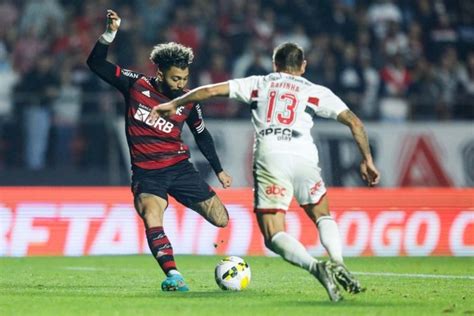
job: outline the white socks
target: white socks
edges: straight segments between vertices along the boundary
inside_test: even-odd
[[[331,216],[322,216],[317,219],[316,224],[318,228],[319,232],[320,239],[322,244],[327,251],[329,255],[332,260],[338,263],[343,263],[342,251],[342,247],[338,228],[337,224]]]
[[[167,274],[168,278],[169,277],[173,275],[181,275],[181,274],[178,270],[172,269],[173,270],[169,270]]]
[[[310,255],[302,244],[296,239],[287,233],[282,231],[277,233],[273,236],[271,240],[272,250],[284,258],[287,261],[308,271],[312,271],[313,267],[318,261]]]
[[[304,246],[296,239],[287,233],[282,231],[277,233],[272,237],[271,242],[272,250],[281,256],[287,261],[306,270],[310,271],[318,261],[309,254]],[[342,250],[341,241],[337,224],[331,216],[320,216],[316,223],[318,228],[321,242],[332,260],[338,263],[343,263]]]

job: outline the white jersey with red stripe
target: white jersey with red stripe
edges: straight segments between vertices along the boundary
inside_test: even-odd
[[[253,76],[229,81],[230,98],[249,104],[252,110],[252,121],[256,132],[255,147],[255,158],[271,153],[289,153],[302,156],[313,157],[318,161],[318,153],[311,134],[314,116],[336,119],[337,115],[348,108],[344,102],[329,89],[323,86],[315,84],[300,76],[295,76],[284,73],[271,73],[265,76]]]

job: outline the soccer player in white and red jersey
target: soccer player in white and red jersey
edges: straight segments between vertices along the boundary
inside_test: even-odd
[[[107,31],[102,34],[89,55],[87,63],[91,70],[108,83],[115,87],[123,94],[126,106],[125,117],[125,127],[132,165],[132,186],[135,208],[143,220],[148,243],[151,251],[166,277],[161,286],[163,291],[188,291],[188,287],[176,266],[172,246],[164,230],[163,223],[164,212],[168,205],[168,195],[173,196],[177,201],[198,213],[215,226],[224,227],[228,224],[228,213],[225,207],[212,188],[205,182],[189,160],[190,155],[188,146],[181,140],[181,133],[185,123],[190,129],[199,148],[210,164],[224,188],[231,186],[232,179],[222,168],[211,135],[206,129],[199,104],[195,103],[184,104],[176,114],[164,119],[151,121],[149,116],[153,106],[160,103],[164,103],[183,93],[189,77],[189,65],[193,59],[193,53],[191,49],[176,43],[157,44],[152,50],[150,58],[157,66],[156,77],[149,77],[121,67],[106,60],[109,46],[113,41],[120,25],[120,18],[116,12],[107,10]]]
[[[362,177],[371,187],[379,182],[380,174],[373,162],[367,135],[362,122],[331,90],[323,86],[314,84],[302,77],[305,71],[306,63],[302,48],[293,43],[284,43],[274,50],[273,58],[274,72],[264,76],[255,76],[199,87],[168,103],[155,106],[151,114],[155,120],[161,115],[165,117],[174,113],[176,108],[184,104],[202,101],[214,96],[225,96],[249,104],[256,133],[254,151],[254,181],[255,191],[254,210],[267,247],[281,256],[290,263],[305,269],[315,276],[325,288],[332,301],[339,301],[342,297],[333,278],[349,293],[360,293],[363,289],[358,280],[348,271],[343,262],[341,242],[337,225],[330,214],[326,189],[318,164],[318,152],[310,132],[313,125],[313,117],[318,116],[334,119],[349,127],[362,156],[360,167]],[[300,242],[285,232],[285,215],[293,196],[318,227],[321,241],[332,261],[320,261],[312,257]]]

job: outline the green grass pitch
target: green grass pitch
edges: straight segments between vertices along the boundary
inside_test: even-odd
[[[335,303],[329,302],[324,290],[314,278],[306,272],[290,265],[279,258],[257,257],[244,257],[252,268],[252,280],[248,289],[241,292],[227,292],[220,290],[214,282],[213,270],[220,257],[214,256],[177,256],[177,263],[191,289],[189,293],[165,293],[159,290],[163,275],[151,256],[100,256],[96,257],[52,257],[0,258],[0,315],[213,315],[287,315],[470,315],[474,315],[474,258],[429,257],[425,258],[347,258],[346,262],[350,269],[358,274],[361,281],[367,288],[367,292],[353,296],[345,293],[345,301]]]

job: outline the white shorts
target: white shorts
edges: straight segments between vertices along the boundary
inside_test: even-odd
[[[254,163],[254,200],[255,212],[271,213],[280,212],[285,212],[289,208],[293,195],[300,205],[317,204],[326,193],[326,188],[321,176],[317,160],[295,155],[282,153],[273,153],[257,158]]]

